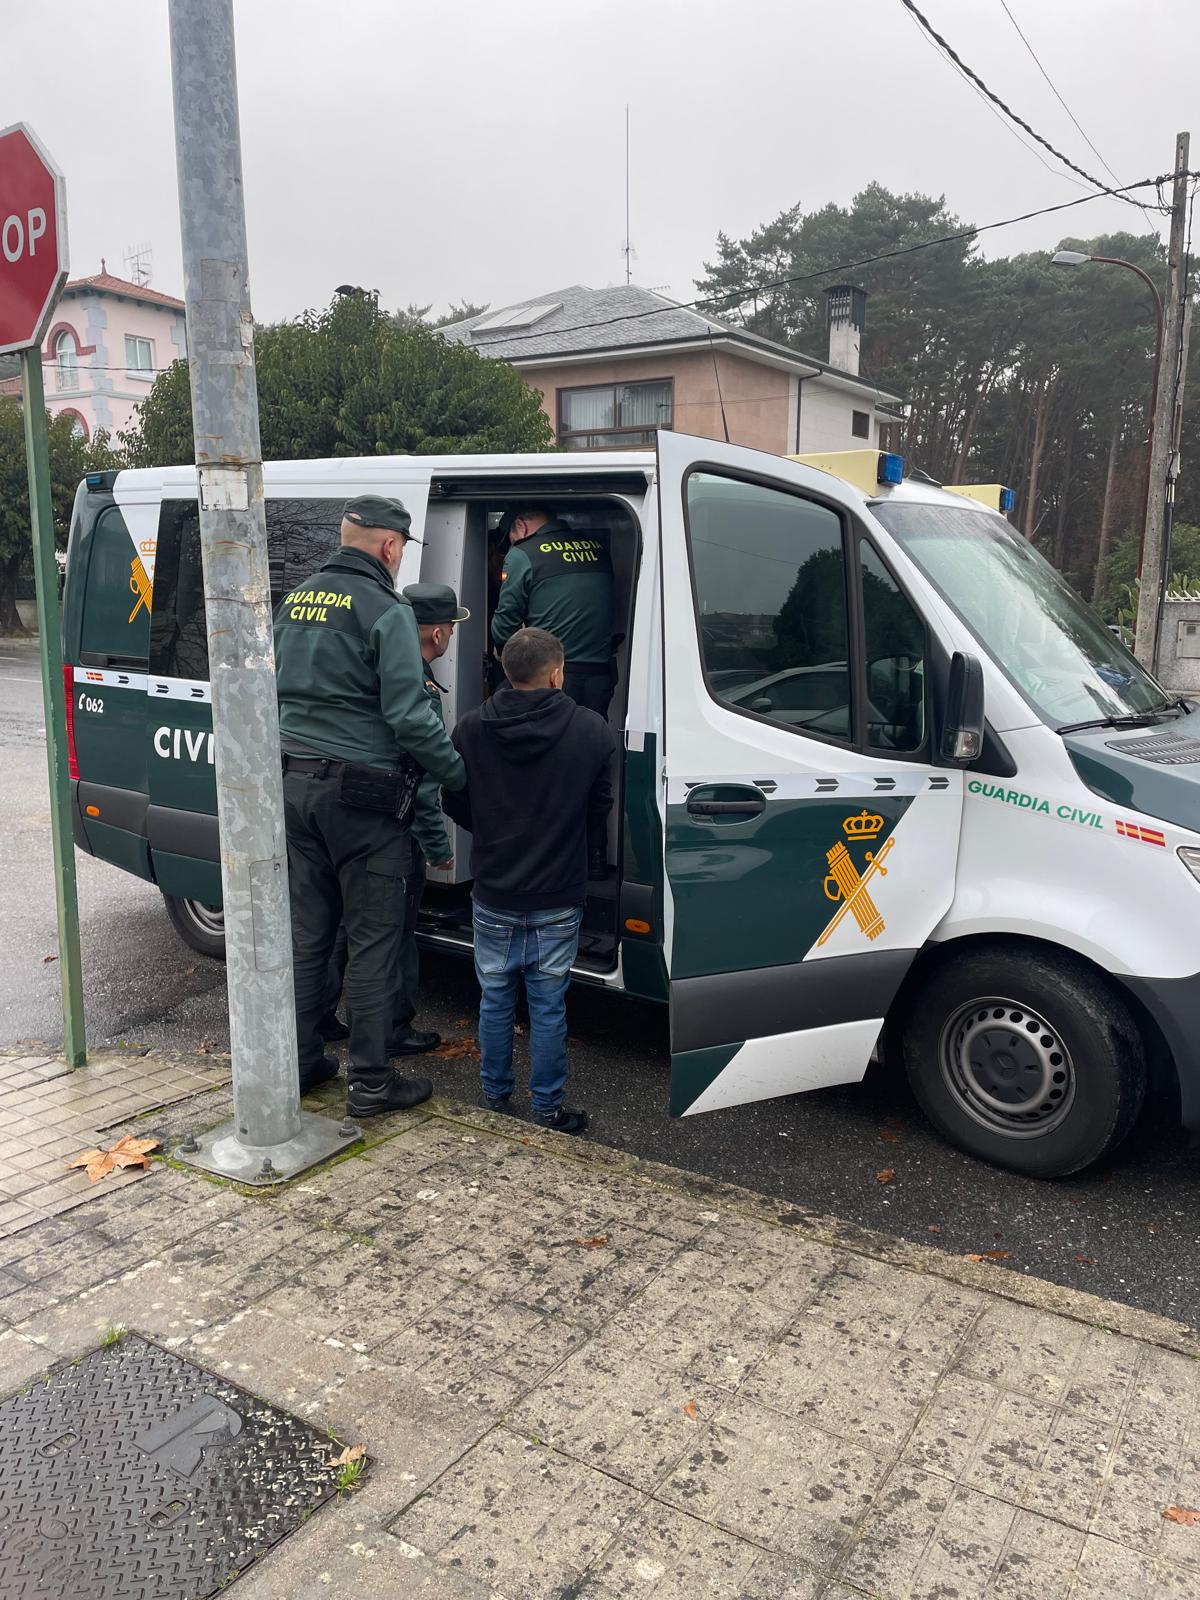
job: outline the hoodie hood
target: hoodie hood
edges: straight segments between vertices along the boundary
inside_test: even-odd
[[[576,704],[561,690],[550,688],[523,690],[505,687],[498,690],[480,709],[481,722],[487,739],[493,740],[506,759],[522,762],[532,761],[546,754],[559,742],[575,714]]]

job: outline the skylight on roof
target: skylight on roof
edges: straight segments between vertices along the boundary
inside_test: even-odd
[[[474,324],[472,332],[483,332],[530,327],[562,308],[560,303],[540,303],[529,305],[524,305],[495,313]]]

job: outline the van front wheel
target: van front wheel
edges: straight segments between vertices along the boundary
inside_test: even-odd
[[[1122,999],[1084,964],[1068,957],[979,948],[945,961],[913,998],[903,1037],[905,1064],[913,1091],[928,1117],[950,1141],[980,1159],[1036,1177],[1061,1177],[1097,1161],[1127,1136],[1143,1101],[1146,1076],[1144,1049],[1137,1026]]]
[[[197,900],[180,898],[164,893],[163,897],[167,914],[175,929],[188,946],[199,953],[219,960],[225,956],[225,945],[223,911]]]

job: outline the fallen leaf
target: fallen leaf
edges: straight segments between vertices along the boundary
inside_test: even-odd
[[[365,1456],[365,1447],[359,1443],[343,1449],[339,1455],[327,1461],[326,1465],[331,1468],[351,1464]]]
[[[465,1038],[446,1040],[430,1053],[433,1056],[442,1059],[466,1058],[476,1060],[480,1059],[480,1053],[476,1038],[469,1036]]]
[[[67,1164],[69,1169],[84,1167],[91,1182],[96,1183],[114,1169],[136,1166],[149,1169],[148,1153],[160,1148],[160,1141],[154,1138],[136,1139],[130,1135],[126,1135],[107,1150],[93,1150],[85,1152]]]
[[[885,1168],[875,1174],[876,1181],[882,1185],[886,1185],[892,1183],[895,1176],[895,1172],[894,1168]]]
[[[927,1227],[927,1232],[934,1234],[939,1234],[943,1232],[941,1225],[934,1224]]]
[[[213,1053],[215,1047],[213,1041],[209,1039],[202,1039],[198,1046],[198,1054],[208,1054]]]
[[[474,1019],[470,1018],[453,1019],[451,1025],[457,1028],[462,1028],[469,1027]]]
[[[183,975],[189,977],[195,974],[197,968],[194,966],[189,966],[183,969]]]
[[[42,959],[42,964],[47,964],[55,962],[58,960],[57,954],[47,954]]]
[[[966,1253],[964,1258],[970,1261],[977,1262],[988,1260],[1002,1260],[1011,1259],[1013,1252],[1006,1250],[991,1250],[986,1252],[976,1253]]]
[[[692,1420],[697,1420],[699,1416],[699,1408],[695,1399],[690,1399],[682,1408],[685,1415]]]
[[[1096,1260],[1085,1254],[1078,1253],[1073,1256],[1074,1261],[1081,1264],[1094,1265]]]
[[[1186,1508],[1175,1506],[1168,1506],[1162,1512],[1163,1519],[1171,1522],[1188,1526],[1200,1525],[1200,1509]]]
[[[520,1141],[524,1146],[531,1146],[533,1142],[528,1136],[523,1136]]]
[[[1151,1234],[1155,1234],[1161,1231],[1161,1225],[1155,1222],[1151,1222],[1144,1225],[1147,1232]]]
[[[880,1132],[879,1139],[883,1142],[894,1143],[899,1141],[899,1136],[896,1132],[885,1130]]]
[[[590,1237],[576,1237],[576,1244],[586,1249],[596,1249],[608,1246],[610,1237],[608,1234],[600,1234]]]

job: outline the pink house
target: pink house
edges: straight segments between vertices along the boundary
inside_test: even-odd
[[[102,260],[100,274],[68,282],[41,350],[47,409],[53,414],[69,411],[87,438],[102,428],[115,440],[118,433],[130,427],[158,372],[186,354],[184,301],[107,273]],[[18,377],[0,380],[0,392],[20,393]]]

